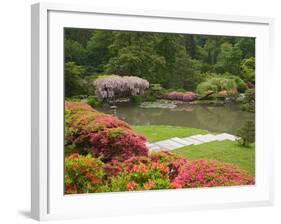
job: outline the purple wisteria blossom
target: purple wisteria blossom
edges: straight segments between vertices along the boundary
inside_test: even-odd
[[[149,83],[147,80],[134,76],[127,76],[123,77],[116,75],[111,75],[107,76],[102,76],[97,79],[94,81],[94,85],[96,89],[96,93],[99,98],[104,99],[110,99],[120,97],[125,97],[139,95],[143,94],[144,90],[149,87]]]

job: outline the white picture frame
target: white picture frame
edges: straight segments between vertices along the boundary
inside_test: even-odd
[[[32,135],[32,160],[31,175],[32,179],[31,188],[31,214],[34,219],[42,220],[107,216],[133,214],[161,212],[177,212],[195,209],[200,209],[230,207],[241,207],[271,205],[273,201],[273,148],[269,131],[271,121],[270,109],[267,105],[272,74],[271,66],[273,43],[273,19],[269,18],[241,16],[207,14],[199,13],[138,10],[114,9],[102,9],[90,6],[85,6],[42,3],[32,5]],[[150,31],[178,33],[191,33],[217,35],[242,36],[249,36],[256,37],[256,154],[256,185],[236,187],[200,189],[166,190],[145,192],[107,193],[76,195],[63,195],[63,77],[63,27],[91,28],[95,29]]]

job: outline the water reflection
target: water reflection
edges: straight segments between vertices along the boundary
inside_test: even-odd
[[[199,128],[211,131],[218,132],[225,132],[235,134],[237,129],[241,128],[246,120],[254,120],[254,114],[246,112],[240,110],[239,106],[231,104],[222,106],[193,105],[184,104],[172,109],[146,108],[142,108],[128,104],[122,104],[117,107],[116,115],[121,119],[127,122],[132,125],[171,125],[188,127]],[[102,108],[101,111],[109,114],[113,112],[108,108]]]

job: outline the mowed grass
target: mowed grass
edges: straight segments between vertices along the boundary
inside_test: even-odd
[[[148,125],[144,126],[135,126],[133,127],[136,132],[143,135],[147,137],[147,138],[150,143],[158,141],[165,140],[170,138],[177,137],[181,138],[199,134],[205,134],[209,133],[208,131],[200,129],[183,127],[174,126],[158,125],[152,125],[146,126]]]
[[[173,150],[173,153],[183,156],[190,160],[206,159],[207,160],[215,160],[224,162],[231,163],[247,171],[252,175],[255,176],[255,146],[253,143],[249,148],[240,146],[237,142],[230,141],[226,140],[227,141],[216,141],[199,145],[187,146],[179,149]]]
[[[250,174],[254,176],[255,174],[255,145],[253,144],[249,147],[243,147],[236,142],[225,140],[227,141],[217,141],[206,143],[199,145],[193,145],[174,150],[172,152],[191,160],[205,159],[206,160],[215,160],[223,162],[231,163],[245,170]],[[147,137],[149,142],[154,142],[168,139],[173,137],[177,137],[181,138],[190,136],[198,134],[206,134],[210,132],[201,129],[182,127],[173,126],[155,125],[150,126],[134,126],[135,131]]]

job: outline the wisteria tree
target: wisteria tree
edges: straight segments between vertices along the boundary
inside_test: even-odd
[[[132,96],[141,95],[143,94],[145,89],[149,87],[149,83],[147,80],[134,76],[126,76],[122,77],[117,75],[110,75],[106,76],[101,76],[93,82],[96,89],[96,93],[99,98],[103,100],[110,100],[122,97],[128,97]]]

